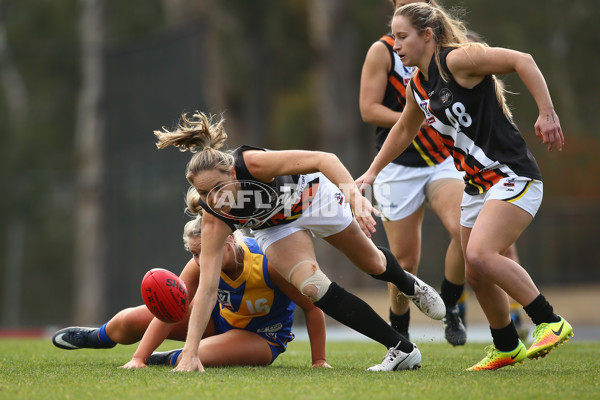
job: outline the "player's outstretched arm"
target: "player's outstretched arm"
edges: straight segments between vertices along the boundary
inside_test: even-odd
[[[227,236],[233,232],[224,222],[206,212],[202,221],[202,231],[201,235],[202,249],[200,256],[200,272],[199,284],[192,304],[186,341],[177,366],[173,371],[199,371],[203,373],[204,369],[198,354],[200,342],[207,325],[216,300],[222,262],[223,250]]]
[[[160,344],[162,344],[176,326],[183,324],[187,326],[188,322],[188,318],[186,318],[180,322],[175,324],[164,323],[155,317],[150,323],[144,334],[139,345],[134,354],[129,362],[120,367],[125,369],[142,368],[147,367],[146,363],[152,352],[156,350]],[[188,291],[188,298],[191,304],[198,285],[199,275],[199,266],[193,258],[188,261],[179,277],[184,282]],[[188,316],[190,312],[188,308]]]
[[[320,172],[341,190],[344,195],[344,201],[349,203],[362,230],[369,238],[375,230],[375,221],[372,214],[377,212],[369,201],[360,194],[352,176],[335,154],[325,152],[296,150],[287,150],[283,151],[247,151],[243,153],[244,160],[249,171],[256,179],[265,182],[271,182],[275,176]]]

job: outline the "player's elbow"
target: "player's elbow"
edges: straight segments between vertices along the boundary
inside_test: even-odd
[[[367,114],[363,113],[361,113],[361,118],[363,122],[369,124],[373,125],[377,125],[375,119],[374,119]]]
[[[364,105],[361,104],[359,108],[362,121],[369,124],[375,124],[376,126],[374,114],[368,106]]]
[[[341,164],[341,162],[337,155],[333,153],[326,152],[322,152],[321,162],[321,166],[324,167],[328,166],[333,165]]]
[[[318,151],[313,152],[311,164],[313,167],[310,172],[321,172],[327,175],[327,171],[339,168],[340,165],[342,165],[340,159],[333,153]]]
[[[528,68],[537,68],[537,65],[532,55],[528,53],[522,53],[521,51],[518,55],[514,69],[518,72],[521,70],[524,70]]]

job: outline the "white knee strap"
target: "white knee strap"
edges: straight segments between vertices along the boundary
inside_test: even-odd
[[[306,295],[304,292],[304,288],[309,285],[314,285],[317,290],[316,298],[308,297],[314,302],[320,300],[324,295],[327,291],[331,283],[329,279],[322,271],[317,269],[313,274],[303,281],[300,285],[300,292]]]
[[[310,259],[306,259],[299,262],[292,267],[287,277],[288,282],[292,283],[291,282],[291,278],[293,273],[301,264],[308,263],[315,265],[316,263],[316,261]]]

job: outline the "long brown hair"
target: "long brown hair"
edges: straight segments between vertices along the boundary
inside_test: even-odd
[[[450,76],[441,66],[440,56],[442,48],[462,48],[468,53],[468,48],[475,46],[483,48],[489,47],[486,43],[469,41],[467,37],[468,32],[464,23],[459,19],[451,15],[442,8],[433,6],[426,3],[421,2],[408,4],[399,8],[395,11],[394,16],[402,16],[408,19],[417,32],[421,35],[427,28],[431,29],[436,46],[434,52],[434,57],[442,78],[446,82],[450,81]],[[496,96],[499,104],[507,118],[512,119],[512,114],[506,103],[504,95],[504,90],[499,84],[495,76],[492,75],[495,87]]]

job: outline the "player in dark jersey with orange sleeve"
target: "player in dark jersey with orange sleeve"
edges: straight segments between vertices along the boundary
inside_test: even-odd
[[[463,293],[465,281],[465,265],[460,242],[460,204],[464,188],[463,173],[456,169],[448,151],[433,128],[423,125],[408,148],[381,171],[374,183],[373,192],[380,211],[390,248],[404,269],[416,275],[421,255],[421,234],[426,202],[438,216],[449,234],[450,242],[446,250],[444,276],[441,286],[441,296],[446,306],[446,314],[444,318],[445,338],[453,345],[463,345],[466,341],[466,332],[457,303]],[[390,129],[399,118],[406,102],[406,88],[416,68],[404,66],[393,48],[394,38],[390,35],[385,35],[371,46],[366,56],[361,75],[360,108],[363,120],[376,126],[376,149],[380,149],[388,135]],[[389,285],[390,308],[389,316],[392,326],[408,338],[410,315],[409,301],[400,295],[394,285]],[[391,0],[394,9],[420,0]],[[425,246],[434,244],[425,242]]]
[[[515,125],[493,74],[517,72],[537,103],[539,115],[533,128],[550,152],[556,146],[560,151],[564,144],[564,136],[543,76],[530,55],[508,49],[487,47],[481,44],[467,43],[464,25],[440,8],[421,3],[415,3],[398,8],[392,20],[392,32],[395,39],[394,48],[405,65],[418,67],[419,71],[411,80],[405,109],[400,119],[391,130],[385,143],[366,173],[356,181],[361,186],[372,183],[379,171],[405,149],[412,140],[423,119],[440,133],[442,140],[453,156],[457,168],[466,173],[466,185],[461,206],[461,239],[466,262],[466,276],[490,324],[493,344],[485,357],[468,370],[490,370],[545,355],[573,335],[572,327],[565,319],[555,314],[552,307],[540,292],[524,268],[503,255],[506,249],[513,244],[532,219],[541,204],[543,187],[539,168]],[[520,340],[510,316],[507,294],[524,306],[524,310],[536,325],[533,344],[527,350]]]

